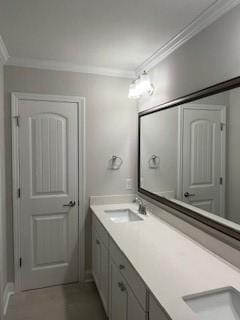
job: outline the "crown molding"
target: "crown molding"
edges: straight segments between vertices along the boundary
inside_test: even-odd
[[[26,67],[31,68],[43,69],[61,71],[66,71],[83,73],[90,74],[101,75],[105,76],[116,77],[134,79],[136,76],[135,72],[126,70],[106,68],[91,66],[80,65],[52,60],[31,59],[14,57],[10,57],[6,64],[10,66]]]
[[[240,4],[240,0],[217,0],[210,6],[205,10],[185,28],[167,43],[159,49],[151,56],[142,63],[136,70],[136,74],[139,74],[145,70],[149,71],[162,61],[168,56],[185,43],[226,13],[233,8],[239,4]]]
[[[0,62],[1,64],[5,64],[8,61],[9,57],[8,51],[1,36],[0,37]]]

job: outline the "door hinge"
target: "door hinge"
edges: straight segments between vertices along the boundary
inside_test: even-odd
[[[19,199],[21,196],[21,189],[19,187],[17,190],[17,195]]]
[[[225,125],[222,121],[220,124],[220,130],[223,131],[224,129],[224,125]]]
[[[17,127],[20,127],[20,117],[18,114],[16,117],[15,115],[16,123]]]
[[[221,186],[222,184],[223,186],[223,177],[220,177],[219,181]]]
[[[22,258],[20,256],[19,261],[19,265],[21,269],[22,266]]]
[[[78,208],[80,205],[80,201],[78,199]]]

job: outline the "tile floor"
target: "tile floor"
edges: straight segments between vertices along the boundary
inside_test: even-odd
[[[107,319],[99,296],[96,288],[93,283],[88,283],[84,284],[73,284],[35,290],[19,293],[12,296],[9,303],[7,315],[5,316],[4,320],[105,320]]]

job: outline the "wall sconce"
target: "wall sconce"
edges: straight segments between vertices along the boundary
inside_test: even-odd
[[[148,96],[152,95],[154,91],[154,87],[147,72],[145,70],[141,76],[140,76],[130,84],[129,88],[129,92],[128,97],[131,99],[139,99],[139,98],[144,96]]]

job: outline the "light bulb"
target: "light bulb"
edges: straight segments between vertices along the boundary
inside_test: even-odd
[[[135,87],[136,93],[136,95],[140,97],[142,94],[142,89],[141,78],[139,78],[135,81],[135,85],[136,89]]]
[[[151,95],[153,92],[153,86],[150,79],[149,75],[148,75],[145,70],[144,72],[141,76],[141,87],[142,95]]]
[[[134,81],[134,82],[130,84],[129,89],[129,91],[128,98],[133,99],[137,99],[141,97],[138,95],[138,90],[136,85],[136,81]]]

